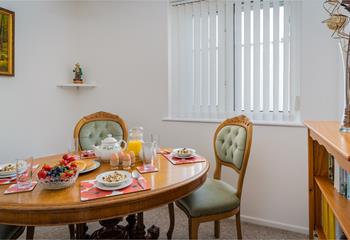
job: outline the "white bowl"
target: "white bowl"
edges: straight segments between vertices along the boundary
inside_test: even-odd
[[[39,179],[39,183],[44,189],[55,190],[61,189],[69,187],[75,183],[79,175],[79,171],[77,171],[75,175],[74,175],[68,179],[64,181],[55,181],[47,179]]]
[[[179,152],[183,149],[185,149],[183,148],[177,148],[172,151],[172,152],[176,157],[183,158],[187,158],[193,156],[196,152],[196,150],[189,148],[185,148],[186,149],[188,150],[188,153],[184,154],[185,153],[181,153]]]
[[[131,178],[131,174],[127,171],[121,171],[117,170],[115,171],[111,171],[105,172],[101,174],[100,174],[96,177],[96,181],[99,183],[104,185],[110,187],[118,186],[125,183],[126,182]],[[103,178],[111,174],[112,174],[116,172],[122,174],[126,176],[123,180],[116,182],[107,182],[103,180]]]

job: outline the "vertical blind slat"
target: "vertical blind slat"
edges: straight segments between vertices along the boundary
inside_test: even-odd
[[[234,62],[235,72],[235,82],[234,86],[235,90],[235,112],[241,112],[242,110],[242,80],[243,82],[242,75],[242,35],[241,37],[242,31],[241,27],[242,23],[242,6],[241,1],[235,1],[234,16],[235,29],[234,34],[235,44],[234,48],[235,54],[234,58],[235,58]]]
[[[233,0],[226,0],[226,66],[226,83],[227,81],[226,88],[226,112],[229,116],[233,113],[234,109],[234,75],[233,77],[235,65],[234,64],[234,40],[233,36],[234,12],[234,7]]]
[[[186,27],[185,33],[186,45],[186,51],[185,49],[186,57],[185,61],[186,63],[186,77],[184,80],[185,86],[186,86],[183,90],[185,94],[184,93],[184,98],[185,102],[184,103],[185,115],[186,117],[190,116],[191,111],[193,103],[193,21],[192,12],[193,14],[192,4],[186,4],[185,7],[185,19],[186,23],[185,27]]]
[[[179,40],[180,44],[179,59],[180,75],[178,79],[179,85],[179,95],[177,100],[179,104],[179,112],[178,117],[184,117],[185,94],[184,90],[185,86],[186,72],[186,58],[185,54],[186,48],[185,27],[186,22],[185,19],[185,7],[183,6],[179,6],[179,19],[180,23],[179,32]]]
[[[289,1],[285,1],[284,4],[284,26],[283,47],[284,57],[283,78],[283,111],[285,115],[287,115],[290,108],[289,98],[290,96],[290,66],[290,57],[289,59],[290,53],[290,30],[289,26],[290,10],[290,6]]]
[[[178,15],[179,11],[179,8],[171,8],[170,11],[171,23],[170,21],[171,27],[171,36],[170,40],[171,52],[171,59],[169,65],[170,72],[171,76],[169,86],[169,93],[170,105],[169,112],[170,116],[174,115],[177,116],[178,112],[178,108],[177,110],[178,104],[177,105],[176,102],[179,90],[178,83],[178,74],[180,70],[178,66],[178,58],[179,40],[178,36],[179,30],[179,25],[178,23],[179,19]]]
[[[270,93],[270,63],[269,65],[270,57],[270,5],[270,1],[266,0],[263,3],[263,56],[263,107],[263,112],[265,113],[269,112],[270,106],[270,97],[269,99]]]
[[[219,114],[223,114],[224,113],[225,97],[224,93],[225,91],[225,84],[226,86],[225,79],[225,14],[225,7],[224,0],[218,0],[217,2],[218,26],[218,60],[218,75],[217,73],[218,79],[218,110]]]
[[[250,12],[251,14],[251,9],[250,0],[245,0],[244,3],[244,57],[244,111],[246,112],[250,112],[251,108],[251,33],[251,17]]]
[[[215,113],[216,111],[216,9],[217,11],[216,5],[216,1],[210,1],[209,4],[210,24],[210,45],[209,43],[210,51],[210,83],[209,87],[210,91],[210,110],[211,114]]]
[[[208,113],[209,93],[209,64],[208,66],[209,56],[208,51],[209,47],[208,45],[209,41],[208,34],[208,2],[204,1],[203,1],[199,4],[201,4],[201,16],[202,26],[201,41],[202,45],[201,62],[201,66],[202,86],[201,103],[202,107],[201,111],[205,114]]]
[[[200,3],[194,3],[193,6],[193,12],[194,30],[193,28],[194,34],[194,85],[194,108],[193,110],[196,115],[198,115],[200,110],[199,108],[200,106],[200,54]]]
[[[279,92],[280,83],[279,70],[279,0],[274,0],[273,3],[273,92],[274,90],[273,97],[273,101],[274,105],[273,110],[275,114],[278,113],[279,109]]]
[[[254,79],[254,112],[259,112],[260,110],[260,3],[261,5],[260,0],[255,0],[254,3],[253,10],[254,8]]]

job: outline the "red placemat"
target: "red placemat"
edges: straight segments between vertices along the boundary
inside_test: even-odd
[[[86,201],[93,200],[101,198],[114,196],[132,193],[139,192],[147,190],[150,190],[151,188],[147,181],[141,176],[139,179],[142,183],[144,187],[144,188],[141,187],[136,179],[133,179],[133,183],[127,187],[119,190],[110,190],[108,191],[99,189],[95,186],[96,180],[92,180],[82,181],[80,183],[80,197],[81,201]]]
[[[139,172],[141,173],[145,173],[158,172],[159,170],[158,168],[152,165],[148,167],[145,169],[143,165],[136,167]]]
[[[163,153],[162,155],[169,160],[172,164],[176,165],[183,164],[196,163],[200,162],[204,162],[205,160],[204,158],[198,155],[194,155],[193,157],[189,158],[179,158],[174,156],[170,153]]]
[[[12,183],[16,183],[16,176],[12,176],[14,177],[0,178],[0,185],[10,184]],[[38,168],[40,164],[35,164],[37,165],[33,165],[32,170],[33,172]]]
[[[18,189],[17,184],[13,184],[9,186],[9,187],[4,193],[4,194],[8,194],[24,192],[32,191],[35,187],[37,184],[37,182],[35,181],[33,181],[31,186],[24,188],[19,188]]]

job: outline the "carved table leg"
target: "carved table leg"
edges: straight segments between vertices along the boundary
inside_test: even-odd
[[[159,228],[153,225],[147,231],[147,236],[145,230],[145,226],[143,222],[143,212],[137,214],[137,220],[135,214],[130,215],[125,219],[128,223],[126,226],[118,225],[124,218],[117,218],[108,220],[104,220],[100,221],[102,228],[97,230],[91,235],[91,239],[159,239]],[[78,227],[77,230],[78,233]]]
[[[152,225],[147,231],[146,239],[158,239],[159,237],[159,231],[160,231],[159,227],[158,227],[154,225]]]
[[[147,230],[147,235],[144,234],[146,234],[145,230],[145,226],[143,220],[143,212],[141,212],[137,214],[137,222],[135,235],[135,239],[158,239],[159,237],[159,228],[153,225]]]
[[[137,214],[137,222],[135,234],[135,239],[144,239],[145,237],[145,226],[143,222],[143,212],[141,212]]]
[[[130,239],[134,239],[135,238],[135,234],[136,220],[136,215],[134,214],[129,215],[126,219],[126,220],[128,223],[129,224],[125,227],[128,232],[129,236]]]
[[[75,238],[78,239],[89,239],[90,237],[87,233],[88,228],[86,223],[79,223],[81,224],[76,224],[75,231],[75,236],[76,234]]]
[[[103,227],[101,229],[97,230],[91,235],[91,239],[129,239],[128,232],[125,227],[117,224],[123,220],[123,218],[114,218],[116,219],[104,220],[100,221],[100,223]]]

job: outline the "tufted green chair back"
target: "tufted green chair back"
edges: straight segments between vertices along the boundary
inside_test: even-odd
[[[237,169],[241,169],[246,142],[247,138],[246,129],[240,126],[233,125],[231,126],[226,126],[221,129],[218,134],[215,141],[215,146],[218,156],[221,160],[225,162],[234,164]]]
[[[102,140],[106,138],[108,134],[112,134],[112,136],[118,140],[123,139],[123,132],[122,128],[119,123],[111,121],[108,121],[98,120],[96,121],[92,121],[83,125],[80,131],[79,138],[80,145],[82,150],[87,150],[92,149],[93,144],[94,145],[100,145]]]
[[[240,115],[240,116],[225,120],[224,122],[220,124],[215,133],[214,138],[214,149],[216,160],[216,168],[214,177],[217,179],[221,179],[221,169],[222,165],[230,167],[236,171],[239,175],[237,190],[237,194],[240,198],[241,191],[243,186],[243,181],[249,157],[252,138],[252,130],[253,132],[252,124],[248,118],[244,115]]]
[[[118,140],[122,139],[127,140],[127,132],[125,124],[123,120],[119,116],[110,113],[102,112],[98,112],[93,114],[86,116],[79,121],[76,126],[74,132],[74,137],[79,139],[79,144],[80,150],[88,150],[93,149],[92,145],[100,145],[102,140],[107,137],[108,134],[112,134],[112,136]]]

